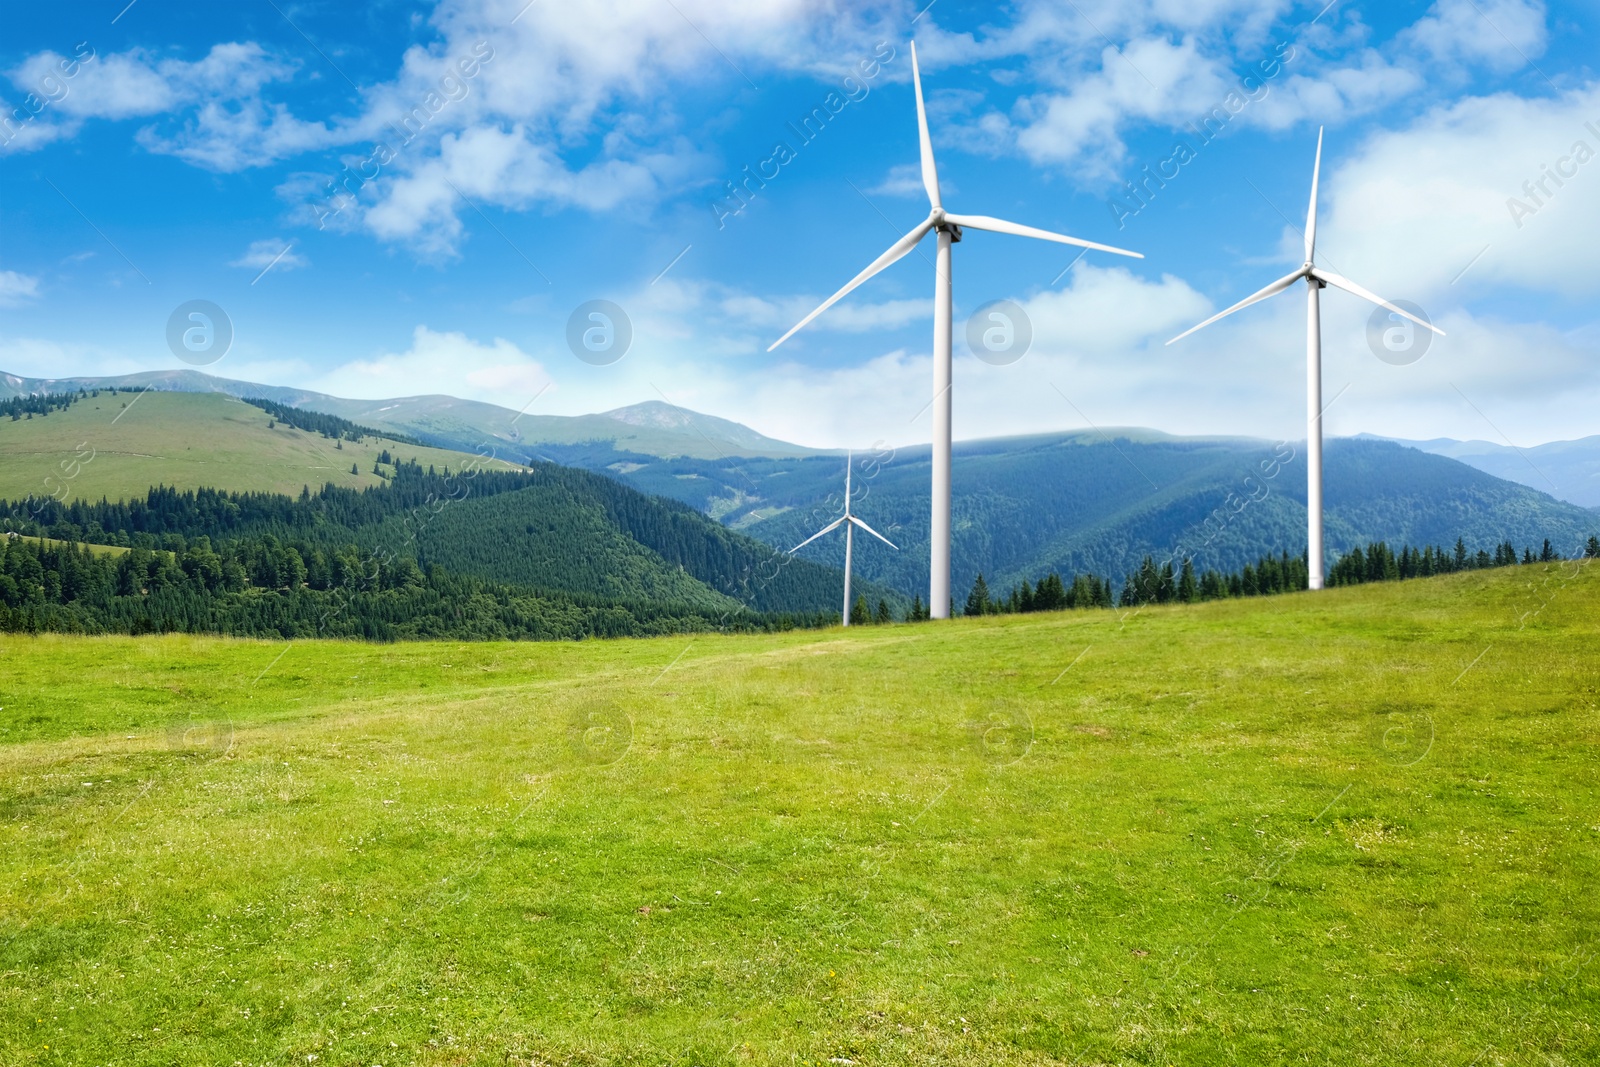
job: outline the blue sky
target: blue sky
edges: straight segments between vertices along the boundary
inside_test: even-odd
[[[1224,0],[924,5],[681,0],[373,2],[98,0],[71,5],[3,4],[0,86],[9,120],[0,172],[0,371],[45,377],[183,367],[164,339],[169,315],[186,300],[210,299],[229,314],[236,340],[211,373],[369,398],[440,391],[566,415],[663,398],[810,444],[926,441],[933,253],[931,240],[771,355],[765,346],[928,213],[919,182],[908,42],[917,40],[947,209],[1000,216],[1144,252],[1142,262],[972,231],[955,251],[957,436],[1116,425],[1295,438],[1304,434],[1304,298],[1286,294],[1168,348],[1163,341],[1297,266],[1317,128],[1327,126],[1318,261],[1391,298],[1414,301],[1449,333],[1414,364],[1379,361],[1368,345],[1368,305],[1331,290],[1323,298],[1328,430],[1538,442],[1600,432],[1600,158],[1600,110],[1594,5],[1475,0],[1380,4]],[[965,317],[995,298],[1019,303],[1034,325],[1032,349],[1009,366],[979,362],[963,342]],[[625,308],[634,332],[625,358],[599,367],[576,359],[565,338],[573,309],[597,298]],[[737,215],[725,185],[773,158],[779,141],[790,151]],[[1149,165],[1174,175],[1142,205],[1113,199]],[[806,143],[790,123],[830,105],[827,125]],[[1215,109],[1229,121],[1208,144],[1187,131]],[[1194,156],[1167,164],[1183,136]]]

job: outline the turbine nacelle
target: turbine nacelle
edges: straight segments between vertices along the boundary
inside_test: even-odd
[[[961,241],[964,229],[976,229],[1027,237],[1142,259],[1142,254],[989,216],[952,214],[943,208],[932,145],[927,123],[914,41],[911,47],[914,87],[917,105],[921,176],[930,204],[928,216],[831,297],[826,300],[767,349],[772,351],[861,284],[905,256],[930,232],[948,233],[953,244]]]
[[[1445,337],[1444,331],[1340,275],[1317,268],[1314,260],[1322,133],[1320,129],[1305,234],[1305,261],[1296,271],[1272,283],[1241,301],[1166,342],[1169,345],[1235,312],[1285,290],[1302,278],[1309,279],[1319,290],[1331,285],[1368,301]]]

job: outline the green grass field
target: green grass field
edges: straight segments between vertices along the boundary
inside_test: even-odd
[[[333,440],[280,423],[270,429],[271,417],[264,410],[220,394],[151,392],[88,397],[47,416],[16,420],[0,419],[0,499],[21,500],[31,495],[72,500],[125,499],[157,484],[187,490],[201,487],[298,495],[304,485],[316,489],[329,481],[341,487],[368,488],[383,483],[372,467],[382,449],[425,465],[457,469],[475,457],[459,452],[400,444],[371,436],[336,448]],[[489,459],[484,466],[512,470],[517,465]]]
[[[1085,612],[767,636],[520,645],[271,643],[199,638],[0,638],[0,1063],[33,1064],[1327,1064],[1568,1065],[1600,1062],[1600,775],[1600,568],[1564,564],[1136,613]]]

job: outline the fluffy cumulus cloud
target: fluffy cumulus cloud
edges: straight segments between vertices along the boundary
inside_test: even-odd
[[[1378,133],[1330,176],[1325,224],[1326,250],[1336,261],[1397,293],[1450,300],[1502,286],[1553,291],[1578,300],[1600,294],[1600,277],[1595,274],[1594,234],[1600,231],[1600,81],[1553,97],[1530,99],[1507,94],[1468,98],[1430,112],[1405,128]]]
[[[882,35],[882,14],[866,8],[792,0],[750,5],[740,0],[690,0],[668,5],[649,0],[611,0],[585,5],[541,3],[526,7],[524,0],[444,0],[431,17],[440,37],[434,46],[408,50],[395,81],[368,94],[368,113],[377,129],[371,151],[354,162],[362,178],[387,171],[393,180],[381,182],[344,177],[332,196],[342,223],[435,256],[453,253],[461,236],[464,198],[513,210],[648,210],[664,192],[680,188],[704,160],[700,149],[680,134],[667,87],[717,79],[739,84],[748,79],[740,62],[754,69],[799,69],[830,76],[845,72],[846,58],[864,53],[863,43]],[[308,208],[323,218],[329,197],[324,189]],[[597,33],[596,26],[627,26],[627,32]],[[288,199],[302,191],[286,185]]]
[[[27,151],[77,134],[87,120],[160,119],[138,131],[139,141],[151,151],[174,155],[195,165],[222,172],[235,171],[338,142],[339,132],[325,125],[296,119],[283,108],[262,99],[265,87],[290,80],[299,64],[270,53],[254,42],[218,43],[196,61],[160,57],[144,48],[102,55],[85,43],[69,56],[47,51],[30,56],[8,74],[15,88],[28,94],[24,107],[33,114],[4,147],[9,151]]]
[[[439,393],[486,400],[517,407],[512,398],[531,399],[552,382],[542,365],[509,340],[496,337],[486,344],[458,332],[440,332],[418,325],[407,350],[349,362],[302,384],[317,391],[358,399],[378,399],[392,397],[402,390],[406,396]]]
[[[1202,3],[1104,1],[1069,5],[1037,0],[1022,5],[1014,21],[979,34],[924,33],[924,52],[934,64],[1018,59],[1026,65],[1033,89],[1020,92],[1011,104],[976,114],[957,135],[976,151],[1011,151],[1093,183],[1113,177],[1127,153],[1125,138],[1147,123],[1176,127],[1215,115],[1224,122],[1280,129],[1305,120],[1340,121],[1371,113],[1395,101],[1462,83],[1475,70],[1508,71],[1541,54],[1547,41],[1546,10],[1541,0],[1437,0],[1417,21],[1384,41],[1375,41],[1355,8],[1306,13],[1281,0],[1218,0]]]

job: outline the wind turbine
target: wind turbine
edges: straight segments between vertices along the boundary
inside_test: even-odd
[[[874,530],[851,512],[851,468],[852,459],[847,457],[847,471],[844,515],[789,551],[791,555],[806,545],[844,525],[846,533],[844,576],[844,594],[842,620],[844,626],[848,628],[851,605],[851,574],[853,543],[853,527],[858,526],[894,549],[898,550],[896,546]]]
[[[943,209],[913,41],[911,51],[920,143],[921,177],[931,205],[930,215],[767,349],[769,353],[864,282],[907,255],[930,232],[937,232],[936,278],[933,341],[932,460],[932,496],[930,534],[930,617],[948,619],[950,610],[951,454],[952,319],[953,313],[951,246],[961,240],[963,227],[1022,236],[1141,258],[1141,254],[987,216],[950,214]]]
[[[1304,239],[1305,262],[1293,272],[1169,341],[1169,345],[1241,309],[1288,289],[1303,278],[1308,286],[1307,335],[1308,587],[1314,590],[1324,588],[1322,469],[1320,291],[1329,284],[1347,291],[1444,336],[1443,331],[1344,277],[1317,267],[1314,262],[1318,190],[1323,132],[1320,127]]]

